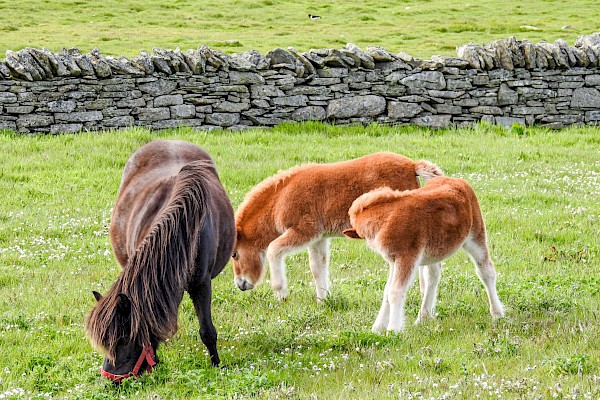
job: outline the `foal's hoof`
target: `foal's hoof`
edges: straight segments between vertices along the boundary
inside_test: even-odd
[[[287,295],[288,297],[287,291],[281,290],[282,291],[277,291],[276,290],[275,295],[278,301],[282,302],[286,300],[287,300]]]

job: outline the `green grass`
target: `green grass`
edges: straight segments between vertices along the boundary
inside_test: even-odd
[[[600,235],[600,129],[587,127],[553,131],[536,128],[508,129],[483,124],[471,130],[457,129],[434,131],[411,127],[337,127],[314,123],[283,125],[272,130],[198,132],[190,129],[155,132],[139,129],[91,134],[44,136],[0,135],[0,349],[0,398],[78,398],[82,399],[143,398],[316,398],[320,399],[471,398],[598,398],[600,394],[600,358],[599,319],[600,271],[598,239]],[[326,162],[347,159],[375,151],[388,150],[436,162],[449,175],[468,179],[478,194],[488,228],[491,251],[499,273],[498,288],[508,316],[494,324],[490,318],[484,291],[464,253],[458,253],[444,265],[438,303],[439,318],[396,335],[379,335],[369,332],[380,303],[387,274],[385,262],[361,242],[339,239],[333,241],[331,262],[332,298],[318,305],[304,252],[288,258],[290,299],[278,304],[267,282],[246,293],[235,288],[230,264],[215,280],[213,311],[224,369],[212,369],[198,333],[198,324],[190,301],[186,296],[180,307],[180,330],[158,352],[161,362],[152,374],[113,389],[98,373],[103,358],[90,347],[83,330],[83,319],[94,303],[91,290],[106,291],[120,272],[108,243],[107,228],[124,162],[140,145],[156,137],[187,139],[200,145],[212,154],[235,207],[253,185],[279,170],[308,161]],[[416,319],[420,298],[415,284],[407,299],[407,319]]]
[[[172,49],[179,47],[184,50],[204,45],[231,53],[255,49],[264,53],[275,48],[292,46],[301,51],[317,48],[340,48],[350,41],[362,48],[371,45],[383,46],[393,53],[403,51],[417,57],[428,59],[434,54],[456,56],[455,47],[470,42],[483,43],[512,36],[536,42],[541,40],[552,41],[562,38],[572,45],[578,36],[600,31],[600,9],[595,0],[573,0],[568,2],[551,0],[533,0],[525,2],[490,0],[467,2],[461,0],[355,1],[339,1],[227,0],[212,2],[196,0],[148,1],[116,0],[95,1],[83,0],[45,0],[34,2],[23,0],[0,0],[0,52],[28,47],[47,48],[57,53],[62,47],[77,47],[85,53],[96,46],[106,55],[134,57],[142,50],[150,51],[154,48]],[[308,18],[308,13],[323,16],[314,22]],[[531,31],[522,26],[535,26],[538,30]]]

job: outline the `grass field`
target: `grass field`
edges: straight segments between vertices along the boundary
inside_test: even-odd
[[[462,0],[352,1],[313,0],[302,2],[279,0],[223,0],[216,2],[193,0],[147,0],[142,2],[130,0],[46,0],[33,2],[26,0],[0,0],[0,52],[28,47],[47,48],[57,53],[62,47],[77,47],[85,53],[96,47],[105,55],[136,57],[142,49],[151,52],[153,48],[180,49],[185,50],[204,45],[231,53],[255,49],[264,53],[275,48],[293,46],[302,52],[314,48],[340,48],[350,41],[362,48],[371,45],[383,46],[392,53],[402,51],[427,60],[434,54],[456,56],[455,47],[470,42],[483,43],[512,36],[536,42],[541,40],[552,41],[562,38],[572,45],[578,36],[600,31],[600,8],[595,0],[532,0],[524,2],[493,0],[466,2]],[[314,21],[308,18],[308,14],[320,15],[322,19]]]
[[[600,234],[600,129],[575,128],[558,131],[528,128],[509,130],[483,124],[472,130],[431,130],[413,128],[339,127],[307,123],[266,130],[200,132],[184,129],[154,133],[140,129],[92,134],[41,136],[0,135],[0,349],[0,399],[40,398],[121,399],[221,398],[340,399],[559,398],[600,399],[600,346],[599,323],[600,268],[598,238]],[[178,333],[157,351],[161,362],[152,374],[115,388],[98,374],[103,357],[91,348],[83,331],[83,319],[94,303],[91,290],[106,292],[120,271],[108,245],[107,228],[124,162],[135,149],[155,137],[187,139],[211,152],[235,207],[254,184],[281,169],[309,161],[326,162],[356,157],[373,151],[388,150],[437,163],[448,175],[466,178],[478,194],[486,221],[491,251],[499,273],[498,288],[508,316],[494,323],[490,320],[485,292],[463,252],[448,260],[443,269],[438,305],[439,318],[396,335],[379,335],[369,332],[379,306],[387,274],[387,265],[361,242],[338,238],[332,242],[332,297],[322,305],[316,302],[306,254],[293,255],[288,261],[291,294],[287,302],[278,304],[267,282],[247,293],[235,288],[230,264],[214,282],[213,316],[219,335],[219,349],[224,368],[212,369],[198,333],[198,326],[191,302],[186,296],[180,308]],[[407,319],[415,319],[420,302],[416,284],[407,300]]]

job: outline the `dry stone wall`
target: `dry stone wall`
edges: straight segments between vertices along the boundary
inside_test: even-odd
[[[239,129],[251,126],[273,126],[286,121],[320,120],[340,124],[377,122],[385,124],[413,124],[430,127],[467,126],[482,120],[507,126],[536,124],[559,128],[575,124],[597,124],[600,120],[600,33],[578,37],[573,47],[563,41],[532,43],[511,38],[482,45],[470,44],[457,47],[457,58],[434,56],[429,60],[418,60],[404,53],[392,54],[380,47],[367,47],[364,51],[351,43],[340,49],[319,49],[301,53],[292,48],[273,50],[264,55],[254,51],[231,55],[203,46],[189,51],[155,49],[153,54],[143,52],[133,59],[105,57],[96,49],[86,55],[75,49],[64,49],[56,54],[44,49],[24,49],[17,52],[7,51],[6,58],[0,62],[0,128],[26,133],[54,133],[145,126],[155,129],[189,126],[205,129],[224,128]]]

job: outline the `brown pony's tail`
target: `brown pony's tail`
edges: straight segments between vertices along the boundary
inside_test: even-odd
[[[424,181],[428,181],[433,178],[439,176],[444,176],[443,172],[437,165],[425,160],[421,160],[415,163],[415,170],[416,176],[421,177]]]

